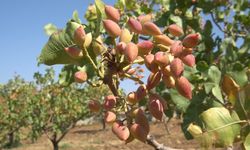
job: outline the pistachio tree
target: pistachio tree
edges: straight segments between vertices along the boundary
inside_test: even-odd
[[[0,147],[11,147],[19,145],[21,133],[20,135],[21,129],[21,128],[26,127],[28,124],[27,118],[29,117],[28,111],[28,107],[27,103],[30,99],[30,95],[31,95],[34,89],[35,88],[31,86],[29,82],[27,82],[19,76],[16,76],[12,79],[11,79],[5,84],[0,88],[0,119],[0,132],[1,130],[0,139]]]
[[[174,111],[182,112],[183,116],[182,129],[187,139],[195,138],[201,140],[201,147],[210,148],[215,146],[232,147],[236,138],[245,142],[244,147],[248,146],[248,131],[249,123],[247,113],[247,90],[248,85],[247,70],[249,70],[249,18],[247,14],[249,10],[249,2],[242,0],[237,1],[217,0],[202,0],[182,1],[178,0],[170,1],[166,0],[160,1],[156,0],[150,1],[118,0],[115,6],[106,5],[100,0],[96,0],[94,5],[90,5],[85,15],[87,22],[82,23],[76,10],[64,29],[58,29],[52,24],[46,25],[46,31],[51,36],[43,48],[38,62],[48,65],[64,64],[65,66],[59,78],[61,84],[69,85],[73,82],[95,86],[107,85],[112,93],[104,98],[102,105],[93,100],[89,104],[91,111],[103,110],[106,122],[112,124],[112,131],[119,139],[128,143],[136,139],[157,149],[168,149],[168,147],[158,143],[150,133],[150,125],[145,113],[149,113],[158,120],[163,121],[166,116],[172,117]],[[128,92],[127,96],[123,94],[120,85],[124,78],[134,81],[138,86],[138,90]],[[148,79],[145,83],[142,79],[143,75]],[[145,68],[150,74],[143,73]]]
[[[106,94],[107,96],[107,88],[101,86],[98,91],[93,94],[93,92],[97,89],[84,86],[84,88],[76,84],[72,84],[68,86],[64,86],[60,84],[58,80],[55,80],[54,71],[51,67],[50,69],[47,69],[45,75],[38,72],[34,74],[35,83],[33,83],[36,87],[35,91],[28,102],[28,111],[29,115],[28,122],[31,127],[30,136],[34,140],[41,136],[41,134],[45,134],[51,142],[55,150],[59,149],[59,143],[72,128],[76,126],[77,121],[90,117],[93,113],[89,111],[88,107],[88,103],[93,100],[103,99]]]

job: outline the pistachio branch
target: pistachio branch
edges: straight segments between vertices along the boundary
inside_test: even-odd
[[[176,149],[169,147],[167,147],[162,144],[158,143],[152,135],[148,135],[146,140],[147,144],[148,144],[153,147],[154,147],[155,150],[184,150],[182,149]]]
[[[110,89],[114,96],[118,96],[119,94],[119,93],[113,81],[113,75],[111,73],[107,73],[104,77],[103,82],[104,84],[108,85],[109,89]]]
[[[144,59],[137,59],[133,61],[133,64],[139,63],[143,63],[144,61]]]
[[[98,87],[102,85],[104,83],[102,81],[97,83],[93,83],[92,81],[88,80],[87,79],[87,83],[93,87]]]
[[[232,35],[233,33],[231,32],[229,32],[223,29],[222,28],[216,20],[212,12],[210,12],[210,17],[211,15],[212,20],[216,26],[217,26],[219,30],[228,35]],[[238,33],[234,33],[234,35],[237,37],[246,37],[246,34]]]
[[[83,47],[82,51],[83,50],[84,57],[85,56],[95,70],[100,77],[103,78],[104,77],[103,73],[99,70],[97,66],[93,60],[90,56],[86,48],[87,47]]]
[[[143,84],[145,83],[138,78],[132,76],[126,73],[124,73],[125,77],[126,77],[134,81],[139,82],[139,84]]]
[[[83,47],[83,49],[82,49],[85,57],[86,57],[91,64],[94,68],[95,70],[99,70],[98,69],[92,58],[90,56],[86,48],[87,47]]]

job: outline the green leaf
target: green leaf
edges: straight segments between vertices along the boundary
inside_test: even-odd
[[[103,28],[102,21],[105,17],[106,16],[105,11],[105,5],[102,0],[95,0],[95,5],[97,13],[97,17],[96,32],[96,36],[93,37],[97,37],[99,35]]]
[[[233,66],[233,70],[238,71],[242,71],[244,69],[244,65],[240,62],[239,61],[235,62],[235,64]]]
[[[220,49],[225,52],[225,56],[226,60],[228,60],[230,62],[234,62],[237,58],[237,54],[235,50],[236,45],[235,41],[232,37],[228,37],[227,39],[226,37],[220,45]]]
[[[201,72],[207,71],[209,68],[208,64],[204,61],[199,61],[196,66],[196,69],[200,71]]]
[[[92,21],[95,21],[97,18],[96,6],[94,4],[90,4],[87,9],[84,16],[85,17],[88,22],[89,20],[89,24],[95,23]],[[92,24],[91,26],[93,26]]]
[[[188,20],[192,20],[193,18],[193,14],[191,10],[187,10],[185,14],[186,19]]]
[[[250,35],[246,35],[248,36],[243,40],[245,40],[241,47],[240,46],[239,53],[241,54],[245,54],[249,51],[250,45]]]
[[[59,84],[63,85],[64,86],[68,86],[72,83],[74,82],[74,74],[77,70],[75,66],[73,65],[65,65],[62,69],[60,74],[59,75]]]
[[[223,20],[225,17],[225,13],[220,11],[217,11],[217,15],[218,19]]]
[[[228,146],[232,146],[233,143],[236,136],[239,135],[240,131],[241,128],[239,124],[240,122],[237,120],[233,119],[229,112],[226,108],[222,107],[213,107],[215,108],[211,108],[203,112],[200,117],[203,120],[204,126],[206,129],[206,134],[207,132],[210,136],[210,138],[213,137],[213,142],[219,146],[225,147]]]
[[[245,139],[244,144],[244,148],[247,150],[249,150],[250,148],[250,132]]]
[[[210,80],[211,81],[217,84],[219,84],[219,83],[221,79],[221,73],[219,69],[215,66],[211,66],[208,71],[208,77]]]
[[[243,71],[236,71],[229,73],[233,78],[237,84],[241,87],[245,86],[248,82],[248,79],[247,74],[245,70],[241,70]]]
[[[244,105],[245,108],[247,112],[250,112],[250,84],[247,85],[243,88],[241,89],[239,93],[239,97],[241,101]]]
[[[212,33],[212,26],[213,28],[211,21],[209,20],[207,20],[205,25],[204,28],[204,34],[207,35],[211,35]]]
[[[248,119],[248,115],[246,115],[250,113],[250,84],[249,84],[240,89],[239,94],[238,92],[237,99],[235,105],[235,109],[241,119],[246,119],[246,120]]]
[[[67,22],[67,23],[65,31],[67,35],[68,34],[72,41],[74,41],[74,36],[75,32],[77,29],[78,28],[81,26],[82,26],[82,25],[78,23],[73,21],[71,21]]]
[[[74,44],[68,34],[66,34],[64,30],[60,31],[59,31],[52,34],[49,39],[45,46],[44,46],[40,55],[38,59],[39,63],[42,63],[47,65],[62,64],[79,64],[79,60],[74,59],[69,56],[65,51],[64,48],[71,46]]]
[[[199,91],[199,92],[195,94],[190,102],[190,104],[186,110],[186,111],[183,116],[183,124],[181,125],[182,127],[183,132],[187,140],[188,139],[193,139],[192,135],[189,133],[187,129],[190,124],[195,122],[197,125],[202,126],[202,123],[200,117],[199,117],[202,112],[207,108],[205,100],[207,96],[205,92],[203,91]]]
[[[190,80],[191,79],[196,78],[196,75],[197,71],[195,67],[190,67],[186,65],[185,64],[184,69],[185,70],[183,76],[187,77],[186,78]]]
[[[178,16],[170,15],[170,20],[172,21],[182,28],[182,19]]]
[[[124,11],[124,9],[126,5],[126,0],[117,0],[115,6],[121,10],[122,11]]]
[[[170,95],[173,102],[176,106],[179,111],[184,112],[185,112],[188,107],[190,103],[190,102],[189,100],[182,96],[180,96],[180,94],[174,89],[170,89]]]
[[[209,94],[210,92],[213,88],[214,86],[215,88],[216,84],[211,82],[206,82],[204,85],[206,94]]]
[[[44,29],[45,33],[49,36],[53,34],[54,32],[58,31],[57,27],[53,24],[50,23],[46,25],[45,24]]]
[[[224,103],[221,91],[220,87],[217,85],[214,87],[213,86],[212,92],[215,97],[222,103]]]
[[[81,21],[79,17],[78,12],[77,10],[74,10],[72,17],[74,21],[80,24],[81,24]]]

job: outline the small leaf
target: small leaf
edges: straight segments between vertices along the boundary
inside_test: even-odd
[[[103,27],[102,23],[103,17],[104,19],[106,15],[105,12],[105,5],[102,0],[95,0],[95,5],[97,13],[97,22],[96,31],[96,35],[100,35],[98,34],[102,31]]]
[[[181,112],[186,112],[186,110],[188,107],[190,103],[190,101],[184,97],[179,94],[176,90],[172,89],[170,89],[170,93],[171,99],[176,106],[178,110],[183,111]]]
[[[94,4],[90,4],[87,9],[85,13],[85,16],[83,17],[85,17],[87,21],[89,21],[90,26],[95,26],[93,20],[94,22],[97,18],[96,6]]]
[[[215,97],[222,103],[224,103],[223,98],[222,96],[220,87],[217,85],[214,87],[213,86],[212,92]]]
[[[178,16],[170,15],[170,20],[172,21],[182,28],[182,19]]]
[[[45,24],[44,29],[45,33],[49,36],[53,34],[54,32],[58,31],[57,27],[53,24],[50,23],[46,25]]]
[[[74,68],[74,65],[65,65],[62,69],[60,74],[59,75],[59,84],[63,85],[64,86],[69,86],[70,84],[74,82],[74,74],[77,70],[75,66]]]
[[[199,70],[201,72],[207,71],[209,68],[208,64],[204,61],[199,61],[196,66],[197,70]]]
[[[209,20],[207,20],[204,27],[204,31],[205,35],[211,35],[212,31],[212,26],[213,28],[211,21]]]
[[[215,83],[219,84],[219,83],[221,79],[221,73],[219,69],[215,66],[211,66],[208,71],[208,76],[210,80],[211,81]]]
[[[185,14],[185,16],[187,19],[188,20],[192,20],[193,16],[193,14],[191,10],[187,10]]]
[[[245,139],[244,143],[244,147],[246,150],[250,149],[250,132]]]
[[[126,5],[126,0],[117,0],[116,5],[115,3],[115,7],[119,8],[121,11],[124,11],[124,9]]]
[[[190,102],[190,104],[186,110],[183,116],[183,122],[181,126],[184,134],[187,139],[193,139],[192,135],[187,131],[187,129],[190,123],[196,123],[196,125],[202,126],[202,123],[200,117],[199,117],[202,112],[203,112],[205,107],[207,107],[205,103],[206,103],[205,100],[206,99],[207,95],[203,89],[202,91],[200,91],[196,94],[195,94]]]
[[[74,10],[72,17],[74,21],[80,24],[81,24],[81,21],[79,17],[78,12],[77,10]]]

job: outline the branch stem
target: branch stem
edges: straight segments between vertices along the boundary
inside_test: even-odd
[[[86,48],[87,47],[83,47],[83,52],[88,60],[91,64],[93,67],[97,72],[98,73],[97,69],[98,71],[98,69],[92,58],[90,56]]]
[[[184,150],[182,149],[177,149],[165,146],[162,144],[158,143],[152,135],[148,135],[146,140],[147,144],[148,144],[154,148],[156,150]]]
[[[103,72],[99,70],[93,59],[91,58],[86,48],[87,47],[83,47],[83,52],[90,63],[95,70],[97,74],[98,74],[100,78],[103,78],[104,76]]]
[[[143,84],[145,83],[138,78],[132,76],[126,73],[124,73],[125,77],[126,77],[134,81],[139,82],[139,84]]]

